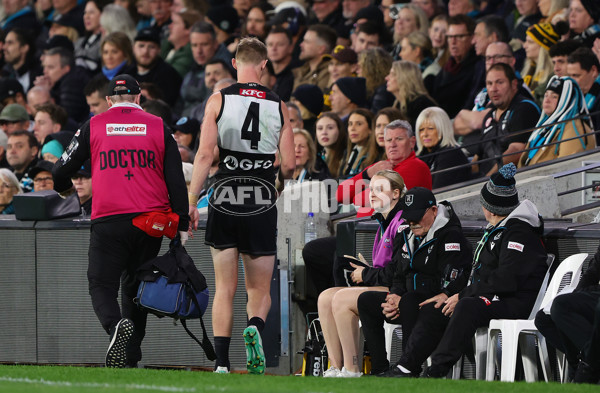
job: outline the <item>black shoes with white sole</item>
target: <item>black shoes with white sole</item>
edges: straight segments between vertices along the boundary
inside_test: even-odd
[[[106,354],[105,365],[110,368],[123,368],[127,366],[127,358],[126,349],[134,331],[134,323],[130,320],[123,317],[116,326],[113,334]]]

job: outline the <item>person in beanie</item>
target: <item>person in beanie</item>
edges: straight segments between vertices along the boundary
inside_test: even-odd
[[[571,0],[569,6],[569,17],[568,19],[570,31],[570,37],[583,43],[586,47],[591,48],[593,45],[595,40],[600,37],[600,26],[598,23],[600,19],[600,3],[596,0]]]
[[[431,350],[432,363],[427,372],[427,376],[437,378],[445,377],[470,343],[478,327],[486,327],[491,319],[525,319],[529,316],[547,270],[547,253],[542,242],[543,222],[535,205],[527,199],[520,202],[514,176],[517,170],[513,163],[504,166],[485,183],[480,194],[480,202],[488,225],[475,250],[470,275],[463,275],[456,280],[463,283],[463,289],[442,302],[436,296],[420,304],[422,305],[434,302],[439,310],[438,323],[416,324],[412,334],[413,338],[418,329],[426,329],[427,333],[420,335],[423,341],[414,347],[422,350],[425,345]],[[405,376],[415,376],[420,370],[420,365],[406,365],[398,369]],[[413,345],[409,338],[408,349]]]
[[[332,86],[329,98],[332,112],[336,113],[346,124],[350,113],[354,110],[366,106],[366,97],[367,93],[366,86],[366,79],[361,77],[344,77],[338,79]]]
[[[305,84],[297,87],[291,95],[291,101],[297,105],[300,110],[304,126],[304,127],[314,138],[315,134],[316,121],[319,115],[323,110],[324,100],[323,94],[321,90],[317,85]]]

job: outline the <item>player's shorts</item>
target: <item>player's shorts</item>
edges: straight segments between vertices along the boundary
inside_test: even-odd
[[[256,215],[242,216],[237,216],[223,213],[217,210],[213,206],[209,206],[205,238],[205,244],[217,249],[237,248],[239,252],[246,254],[259,256],[264,255],[276,255],[277,220],[277,209],[274,207],[266,211]]]

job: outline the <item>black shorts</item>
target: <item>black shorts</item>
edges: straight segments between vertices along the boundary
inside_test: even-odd
[[[277,219],[277,208],[273,207],[265,212],[256,215],[244,216],[236,216],[219,212],[209,204],[207,223],[205,237],[205,244],[217,249],[237,248],[239,252],[246,254],[259,256],[264,255],[276,255]]]

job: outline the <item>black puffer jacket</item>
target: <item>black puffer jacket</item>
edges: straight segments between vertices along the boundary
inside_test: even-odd
[[[473,262],[473,271],[470,279],[471,283],[460,291],[460,298],[482,296],[492,300],[496,295],[500,300],[511,297],[534,303],[548,267],[546,262],[547,254],[541,238],[543,231],[543,222],[534,204],[525,199],[509,216],[495,226],[487,229],[476,250]]]
[[[363,281],[369,280],[373,286],[381,285],[390,287],[390,292],[399,295],[413,291],[433,296],[443,292],[450,296],[460,291],[466,283],[454,281],[459,277],[464,276],[468,277],[472,256],[472,250],[468,241],[463,234],[461,224],[450,203],[444,201],[438,204],[438,212],[434,223],[425,237],[419,242],[406,224],[400,227],[398,235],[394,238],[394,252],[392,262],[382,269],[367,268],[363,272]]]
[[[85,95],[83,93],[83,86],[86,85],[90,78],[87,72],[76,65],[65,75],[55,83],[51,90],[51,95],[54,99],[56,103],[65,109],[69,117],[79,123],[84,122],[89,116],[89,107],[87,104]]]

